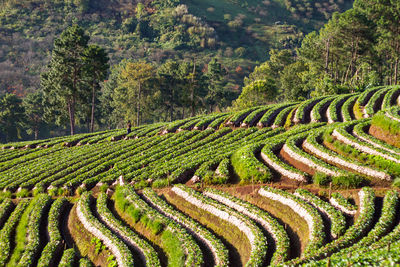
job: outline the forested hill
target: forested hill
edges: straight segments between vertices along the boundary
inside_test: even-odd
[[[268,50],[275,47],[292,48],[298,45],[305,33],[318,29],[329,19],[334,11],[343,11],[351,7],[353,1],[348,0],[314,1],[298,0],[249,0],[243,1],[231,0],[146,0],[137,2],[132,0],[3,0],[0,4],[0,94],[7,92],[22,96],[39,88],[40,74],[50,59],[54,39],[68,26],[77,23],[84,28],[91,38],[91,42],[105,47],[109,53],[111,66],[126,58],[143,59],[160,64],[168,58],[194,58],[201,63],[208,62],[213,56],[218,56],[228,72],[227,78],[231,89],[240,88],[244,76],[248,75],[255,65],[267,59]]]

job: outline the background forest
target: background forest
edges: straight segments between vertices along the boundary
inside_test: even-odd
[[[2,142],[25,138],[42,138],[47,136],[109,128],[122,127],[128,119],[137,124],[177,119],[231,108],[238,109],[277,101],[298,100],[320,95],[361,91],[370,86],[380,84],[396,84],[398,80],[399,25],[398,2],[391,0],[358,0],[354,1],[338,0],[288,0],[206,1],[194,0],[140,1],[42,0],[20,1],[2,0],[0,15],[0,132]],[[67,45],[68,31],[70,35],[69,41],[79,45],[78,51]],[[74,70],[65,67],[73,60],[80,66]],[[71,72],[76,79],[59,79],[65,76],[71,78]],[[90,68],[96,63],[98,68]]]

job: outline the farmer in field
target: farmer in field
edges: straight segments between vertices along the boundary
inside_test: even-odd
[[[129,120],[127,124],[127,134],[131,133],[131,121]]]

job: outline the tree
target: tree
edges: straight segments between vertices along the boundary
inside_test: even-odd
[[[208,80],[208,90],[206,98],[206,101],[209,107],[209,111],[212,112],[215,105],[224,106],[223,100],[226,99],[229,93],[224,86],[224,82],[223,78],[225,74],[221,64],[218,62],[216,58],[213,58],[208,64],[207,76]]]
[[[244,80],[245,86],[253,82],[258,80],[262,80],[267,78],[274,79],[278,84],[280,75],[284,68],[289,65],[293,63],[295,60],[293,56],[293,51],[285,49],[281,50],[271,49],[269,53],[270,59],[259,66],[258,65],[255,69],[249,76],[249,77]]]
[[[74,26],[68,27],[54,43],[54,48],[52,54],[52,58],[48,66],[47,72],[43,73],[41,77],[41,85],[46,98],[52,104],[67,111],[69,116],[70,130],[72,136],[75,132],[75,110],[77,102],[82,101],[84,78],[84,71],[85,63],[83,60],[89,39],[82,28],[75,24]]]
[[[44,117],[43,93],[41,91],[37,91],[37,92],[29,94],[23,99],[23,107],[25,108],[25,112],[27,119],[26,123],[28,128],[28,134],[34,134],[34,139],[36,140],[38,139],[39,131],[41,128],[45,126]]]
[[[21,139],[21,135],[23,130],[23,125],[26,119],[25,116],[24,109],[22,105],[22,100],[17,97],[16,95],[12,94],[4,94],[0,99],[0,137],[3,142],[8,142],[16,140]]]
[[[301,60],[299,60],[285,67],[280,77],[281,88],[280,95],[283,100],[289,101],[298,100],[302,100],[306,99],[310,92],[309,91],[302,79],[304,72],[305,74],[309,70],[307,65]]]
[[[91,107],[90,128],[90,132],[94,132],[95,106],[97,94],[96,94],[100,87],[98,84],[106,78],[109,68],[108,62],[109,60],[108,56],[104,49],[96,45],[89,45],[85,51],[83,59],[85,68],[84,67],[84,72],[85,79],[88,85],[91,89]]]
[[[204,98],[207,93],[207,78],[202,71],[200,66],[196,62],[195,60],[189,62],[187,61],[180,63],[180,70],[182,81],[182,102],[186,104],[189,107],[191,116],[195,116],[196,111],[198,107],[205,106]]]
[[[100,108],[98,109],[100,112],[100,118],[99,120],[101,124],[106,125],[110,128],[123,127],[123,124],[120,123],[123,122],[125,116],[124,111],[119,104],[117,100],[119,96],[119,89],[118,89],[120,82],[120,74],[122,70],[125,66],[127,62],[125,61],[121,61],[120,64],[113,65],[107,80],[102,83],[101,88],[101,92],[99,96],[100,104]],[[127,101],[127,97],[125,94],[125,102]],[[124,95],[121,95],[122,102]]]
[[[379,62],[386,68],[386,74],[388,78],[387,84],[398,84],[399,76],[400,52],[400,2],[397,0],[355,0],[354,6],[360,13],[364,13],[366,17],[371,18],[371,20],[375,22],[377,26],[376,31],[378,35],[376,48],[383,62]]]
[[[167,114],[169,113],[170,121],[172,121],[174,117],[174,106],[179,105],[179,90],[182,84],[182,76],[180,72],[180,66],[179,62],[172,60],[168,60],[157,69],[158,85],[159,86],[162,100],[162,102],[166,108]]]
[[[122,70],[121,72],[122,84],[128,91],[128,95],[136,95],[136,126],[140,125],[141,119],[141,113],[142,109],[141,105],[143,92],[146,88],[144,86],[146,82],[153,77],[154,67],[148,63],[142,61],[139,62],[128,62]]]
[[[234,103],[234,108],[242,109],[260,105],[266,105],[268,102],[273,100],[277,96],[278,89],[273,79],[266,79],[264,80],[258,80],[251,83],[244,87],[239,97]]]

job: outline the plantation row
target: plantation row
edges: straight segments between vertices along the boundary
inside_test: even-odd
[[[121,130],[112,130],[87,134],[80,134],[70,137],[61,137],[43,140],[10,143],[2,146],[3,149],[40,148],[46,148],[59,145],[70,146],[100,143],[111,141],[144,137],[149,137],[159,134],[164,134],[190,130],[218,129],[222,127],[271,127],[273,128],[287,126],[300,123],[305,124],[312,122],[326,122],[330,123],[339,122],[344,122],[352,120],[371,117],[380,110],[386,110],[400,103],[400,87],[392,86],[390,87],[377,87],[369,89],[359,94],[338,95],[315,98],[299,103],[299,102],[279,104],[250,108],[242,111],[224,113],[193,117],[168,123],[160,123],[144,126],[135,127],[131,133],[127,135],[125,131]],[[21,152],[21,155],[34,152],[30,150]]]
[[[160,126],[151,126],[152,136],[109,142],[102,142],[89,145],[68,147],[55,146],[47,148],[0,150],[0,187],[7,195],[12,193],[21,197],[48,191],[52,195],[69,195],[92,189],[95,185],[106,187],[119,179],[132,184],[137,188],[143,188],[147,186],[160,187],[186,182],[209,184],[222,184],[239,180],[242,183],[262,183],[274,181],[284,178],[299,183],[314,183],[321,186],[333,185],[339,187],[353,188],[365,185],[389,185],[400,176],[400,150],[396,144],[382,138],[383,134],[376,134],[376,130],[396,134],[399,127],[396,120],[390,119],[389,114],[396,114],[395,108],[391,108],[387,111],[376,114],[372,119],[368,118],[339,123],[312,123],[305,125],[299,125],[286,130],[282,127],[272,128],[240,128],[233,130],[228,127],[217,129],[182,131],[153,136],[155,127],[159,132]],[[137,131],[147,133],[145,126]],[[390,130],[383,122],[391,123]]]
[[[79,198],[69,199],[62,197],[54,200],[44,193],[30,199],[22,199],[16,202],[6,198],[0,201],[0,266],[96,266],[132,266],[136,265],[159,266],[236,266],[239,261],[245,266],[288,265],[307,264],[326,265],[330,262],[355,261],[349,256],[354,255],[359,259],[361,251],[378,250],[390,246],[396,248],[400,242],[400,228],[398,220],[399,194],[393,190],[385,191],[381,205],[376,206],[377,200],[374,190],[368,187],[362,188],[354,199],[357,207],[339,193],[332,194],[331,198],[318,196],[304,189],[297,189],[294,193],[265,186],[255,190],[249,201],[246,194],[233,195],[225,191],[209,188],[201,192],[183,185],[175,185],[160,196],[153,190],[148,188],[138,193],[130,184],[95,194],[86,191]],[[300,237],[302,248],[296,247],[294,231],[287,231],[287,227],[293,228],[297,224],[306,227],[305,235]],[[380,259],[379,254],[371,255],[367,253],[369,262]],[[357,210],[356,214],[350,215],[341,211],[341,207],[347,210]],[[290,221],[296,217],[301,218],[296,222]],[[276,212],[287,209],[285,213]]]

